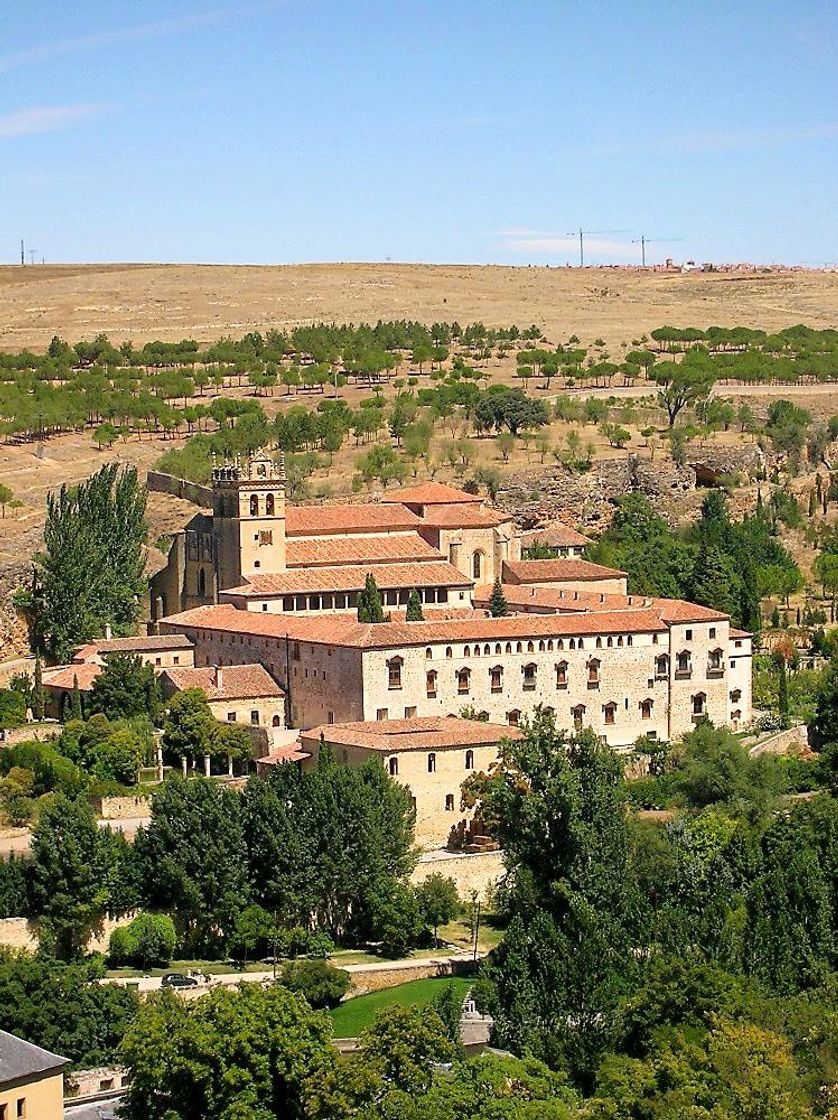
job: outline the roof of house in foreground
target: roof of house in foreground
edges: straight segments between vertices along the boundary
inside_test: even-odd
[[[122,638],[94,640],[78,648],[74,654],[74,660],[84,661],[87,657],[104,654],[153,652],[163,650],[192,648],[192,642],[184,635],[141,635]]]
[[[362,721],[319,726],[303,732],[300,737],[301,743],[317,742],[322,738],[328,743],[340,746],[356,746],[387,753],[408,750],[421,750],[465,746],[493,745],[504,739],[522,738],[521,730],[511,726],[449,716],[445,717],[419,717],[378,721]]]
[[[5,1031],[0,1031],[0,1089],[7,1085],[37,1079],[48,1073],[57,1073],[69,1063],[68,1059],[41,1048]]]
[[[160,675],[167,677],[179,691],[195,688],[203,690],[209,701],[272,697],[281,698],[285,693],[261,664],[226,665],[222,667],[220,685],[217,671],[216,667],[173,667],[164,669]]]

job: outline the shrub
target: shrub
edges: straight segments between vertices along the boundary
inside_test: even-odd
[[[176,931],[171,918],[162,914],[140,913],[128,925],[114,930],[109,941],[109,960],[112,965],[129,965],[140,968],[147,968],[167,965],[171,959],[176,943]]]
[[[312,1008],[318,1009],[334,1007],[339,1003],[348,990],[350,983],[349,975],[344,971],[333,966],[325,961],[312,959],[287,962],[283,967],[280,979],[282,984],[291,990],[304,996]]]

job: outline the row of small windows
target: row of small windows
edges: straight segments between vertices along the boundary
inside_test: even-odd
[[[265,516],[275,516],[275,496],[270,493],[265,496],[264,511]],[[250,496],[249,507],[250,516],[259,516],[260,512],[260,503],[258,495],[254,494]]]
[[[296,595],[285,595],[282,600],[282,613],[292,613],[296,611],[321,611],[353,609],[357,606],[359,593],[354,591],[348,593]],[[417,589],[422,604],[446,604],[449,600],[449,591],[446,587]],[[383,606],[403,606],[407,604],[411,592],[408,588],[400,590],[380,590]],[[264,602],[262,610],[268,610],[268,605]]]
[[[581,650],[585,648],[585,640],[581,638],[570,638],[567,643],[561,638],[555,641],[552,639],[535,641],[497,643],[493,646],[489,643],[463,646],[462,657],[475,657],[497,655],[501,654],[547,652],[569,650]],[[610,636],[604,640],[600,637],[595,638],[594,649],[633,646],[633,635],[619,635],[615,637]],[[454,648],[448,645],[445,649],[445,656],[448,660],[454,656]],[[426,659],[433,659],[433,647],[426,647],[425,653]],[[657,635],[653,635],[653,642],[657,643]]]
[[[474,768],[474,751],[470,749],[465,751],[464,758],[464,769],[471,772]],[[391,756],[388,761],[388,769],[390,776],[397,776],[399,772],[399,761],[397,756]],[[437,756],[435,752],[430,752],[427,756],[427,769],[428,773],[436,773]]]

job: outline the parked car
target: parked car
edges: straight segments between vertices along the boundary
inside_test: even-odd
[[[164,974],[161,985],[174,988],[185,988],[198,986],[198,981],[195,977],[189,976],[179,973]]]

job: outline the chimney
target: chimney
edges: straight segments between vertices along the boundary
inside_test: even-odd
[[[214,681],[215,687],[220,693],[223,689],[223,674],[221,666],[214,666]]]
[[[110,641],[112,637],[112,629],[111,625],[108,621],[106,624],[105,622],[104,632],[105,640]]]

